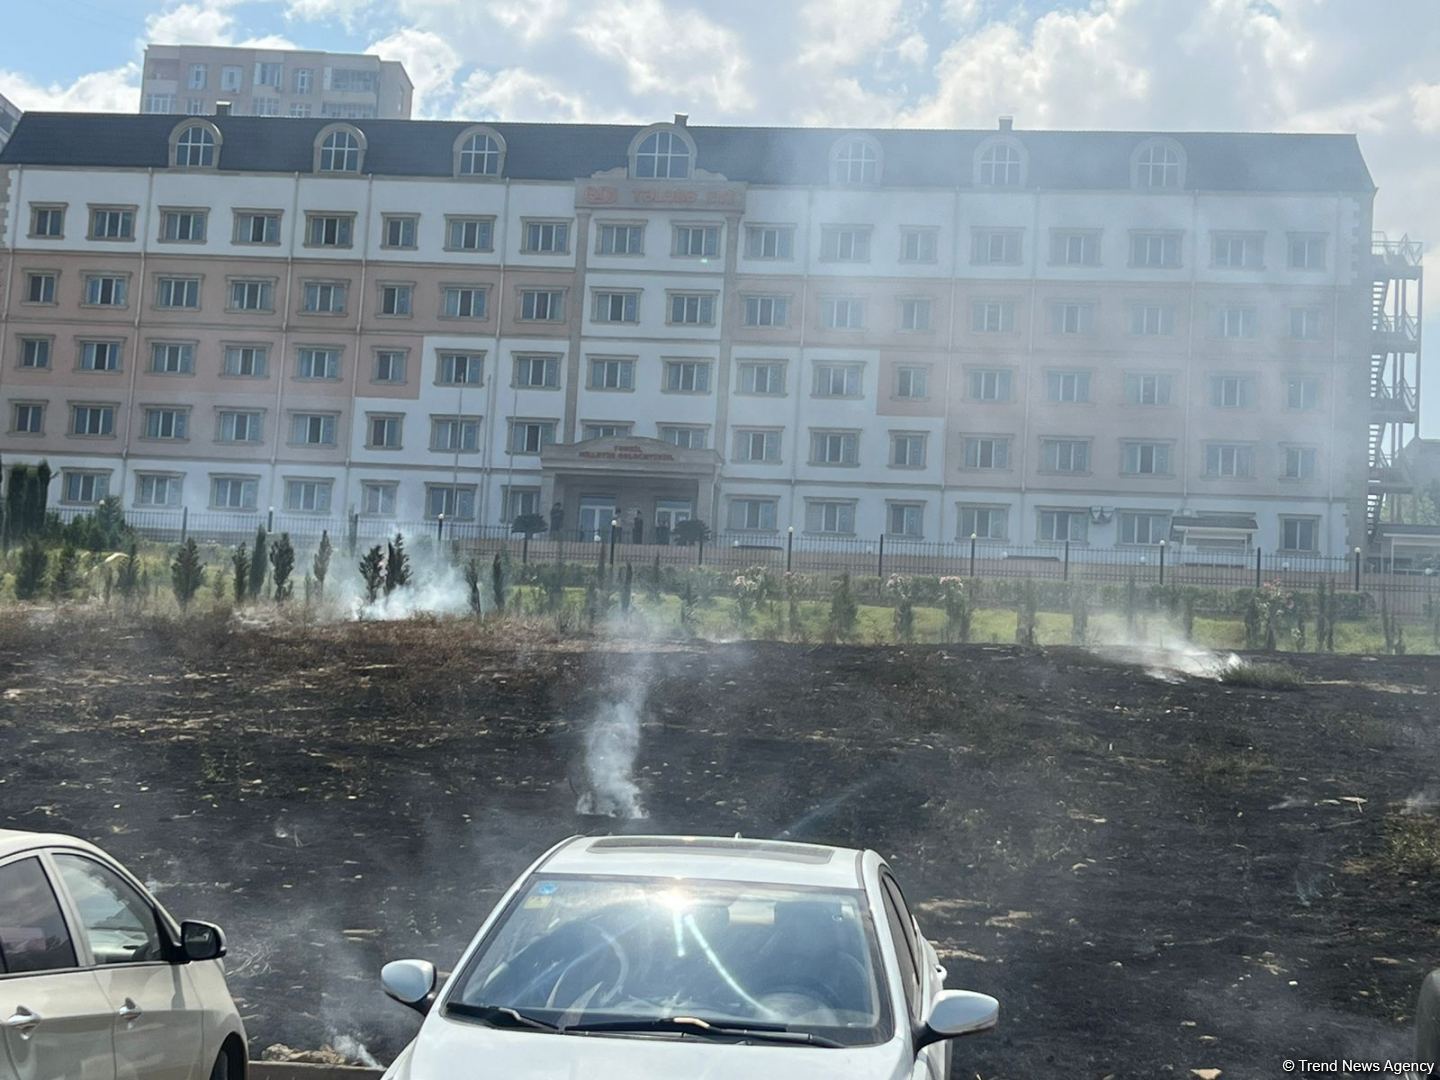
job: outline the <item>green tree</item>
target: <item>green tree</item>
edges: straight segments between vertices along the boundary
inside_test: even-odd
[[[409,586],[412,581],[412,577],[409,557],[404,547],[403,535],[397,532],[394,541],[389,544],[384,566],[383,590],[386,596],[391,595],[395,590]]]
[[[115,587],[124,601],[128,603],[135,599],[141,587],[141,565],[136,541],[132,538],[124,555],[118,562]]]
[[[471,613],[478,617],[483,614],[483,603],[481,593],[481,575],[479,559],[472,555],[467,561],[464,568],[464,575],[467,587],[468,602]]]
[[[380,545],[375,545],[360,559],[359,568],[365,590],[367,604],[375,603],[385,582],[386,573],[385,564],[385,553]]]
[[[672,535],[674,542],[681,546],[690,546],[708,542],[711,538],[711,531],[706,523],[696,518],[692,518],[677,524],[674,528]]]
[[[53,600],[61,600],[69,598],[73,593],[78,583],[79,573],[79,554],[74,545],[67,543],[62,546],[56,560],[50,583],[50,594]]]
[[[249,594],[250,566],[250,556],[249,551],[244,543],[239,543],[236,547],[230,559],[232,569],[233,599],[236,604],[242,603]]]
[[[854,633],[858,618],[858,606],[851,588],[849,572],[842,574],[832,585],[830,605],[827,622],[827,631],[832,640],[843,641],[850,639]]]
[[[265,527],[261,524],[257,529],[255,540],[249,558],[248,596],[253,600],[259,599],[263,592],[267,577],[268,555],[268,540]]]
[[[333,547],[328,535],[328,530],[324,530],[312,562],[312,571],[317,595],[323,599],[326,579],[333,552]]]
[[[271,544],[269,555],[272,571],[272,578],[274,589],[274,598],[277,603],[283,603],[291,596],[293,589],[291,578],[295,565],[297,555],[287,532],[282,532],[279,538]]]
[[[633,567],[628,561],[624,568],[621,581],[620,596],[620,607],[622,614],[628,616],[631,610],[633,582]]]
[[[191,536],[177,551],[171,566],[171,581],[173,592],[182,611],[187,609],[192,599],[202,586],[205,578],[205,571],[196,540]]]
[[[16,598],[20,600],[30,600],[39,596],[45,585],[49,558],[43,543],[38,536],[30,536],[22,547],[15,575],[14,588]]]
[[[495,610],[502,613],[505,609],[507,589],[504,568],[500,555],[497,551],[492,562],[491,571],[491,587]]]
[[[546,520],[543,515],[536,513],[527,513],[516,516],[511,523],[511,532],[523,535],[527,539],[545,532],[547,528]]]

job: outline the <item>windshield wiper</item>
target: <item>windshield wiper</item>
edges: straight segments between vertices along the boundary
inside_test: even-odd
[[[745,1039],[760,1041],[803,1044],[832,1048],[844,1047],[842,1043],[808,1032],[796,1031],[782,1024],[736,1024],[686,1016],[676,1016],[627,1020],[601,1021],[568,1025],[558,1029],[565,1034],[670,1032],[728,1040]]]
[[[478,1020],[496,1026],[514,1026],[554,1032],[562,1030],[556,1025],[526,1014],[507,1006],[479,1005],[457,1002],[448,1003],[444,1011],[463,1017]]]

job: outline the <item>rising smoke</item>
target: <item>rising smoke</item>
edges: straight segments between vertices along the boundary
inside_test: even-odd
[[[609,817],[627,820],[638,820],[647,817],[635,777],[635,770],[641,739],[641,722],[649,680],[649,671],[642,668],[625,680],[623,693],[601,703],[590,720],[583,739],[582,776],[576,812],[583,815]]]

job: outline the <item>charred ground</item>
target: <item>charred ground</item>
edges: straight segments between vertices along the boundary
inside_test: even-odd
[[[575,764],[588,718],[639,679],[647,686],[638,772],[651,830],[776,835],[874,847],[891,860],[957,984],[1002,998],[1002,1031],[959,1045],[957,1075],[1154,1077],[1219,1067],[1227,1077],[1275,1077],[1283,1057],[1404,1057],[1414,989],[1439,958],[1440,856],[1431,806],[1440,720],[1440,659],[1287,657],[1304,684],[1283,693],[1146,673],[1147,664],[1072,650],[973,646],[876,648],[771,644],[616,647],[491,638],[467,622],[235,628],[219,621],[118,624],[11,619],[0,635],[0,826],[73,832],[97,840],[153,885],[175,914],[220,920],[231,937],[230,975],[256,1051],[275,1041],[307,1046],[355,1035],[383,1060],[415,1029],[409,1013],[382,998],[374,976],[384,959],[417,954],[448,967],[504,886],[548,843],[598,824],[576,816]]]

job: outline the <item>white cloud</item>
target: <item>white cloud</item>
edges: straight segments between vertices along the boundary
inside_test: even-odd
[[[0,85],[9,99],[22,110],[109,112],[137,112],[139,105],[140,83],[140,67],[138,63],[130,63],[116,69],[87,74],[68,85],[44,85],[36,83],[20,73],[0,71]]]
[[[457,104],[457,115],[482,119],[501,119],[523,121],[594,122],[633,120],[632,116],[608,115],[595,109],[585,95],[568,91],[537,74],[518,68],[511,68],[492,73],[476,70],[464,81]]]
[[[146,17],[146,40],[159,44],[181,44],[225,46],[238,45],[263,48],[292,49],[296,47],[290,40],[279,35],[241,36],[237,33],[235,16],[231,10],[242,0],[192,0]]]
[[[315,22],[335,22],[351,30],[360,22],[361,18],[377,6],[373,0],[286,0],[286,19]]]
[[[449,103],[456,95],[455,78],[460,69],[460,57],[452,46],[437,33],[410,28],[404,28],[370,45],[367,52],[379,55],[384,59],[402,62],[414,86],[413,111],[416,116],[428,116],[437,114],[437,103]]]
[[[569,0],[487,0],[484,7],[486,14],[507,31],[514,33],[524,44],[533,44],[558,33],[570,23]]]
[[[1440,84],[1428,83],[1418,83],[1409,88],[1409,95],[1414,123],[1420,131],[1429,134],[1440,132]]]

